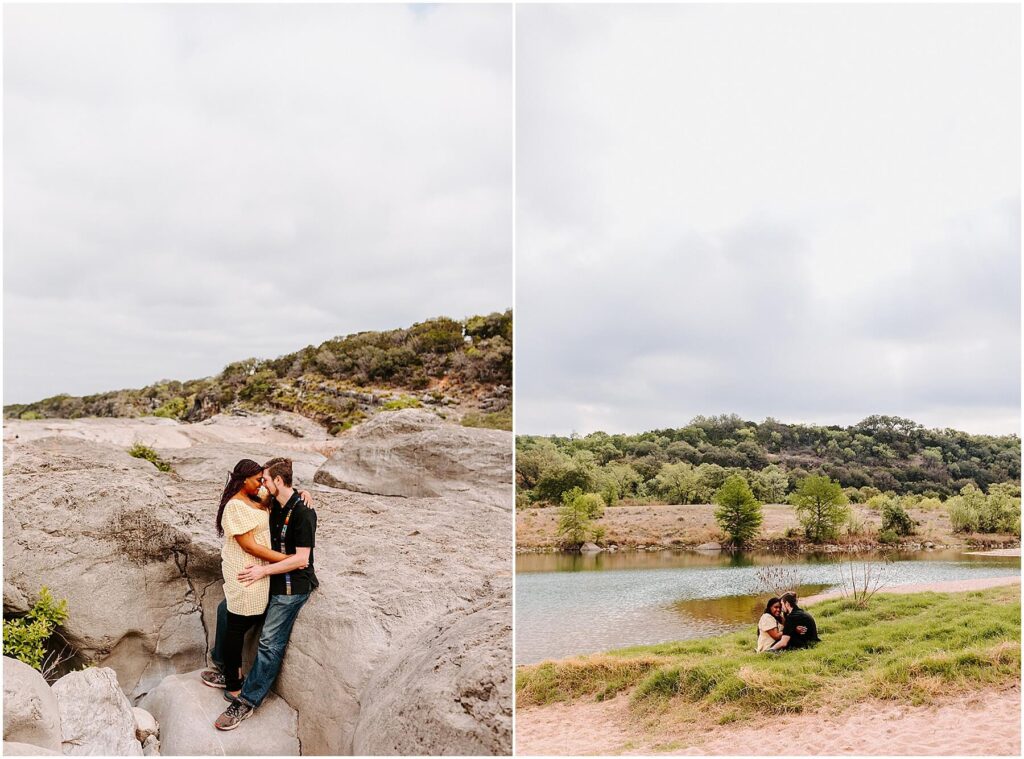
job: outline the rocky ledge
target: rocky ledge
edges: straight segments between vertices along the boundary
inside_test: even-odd
[[[237,749],[222,743],[215,753],[260,753],[261,738],[280,733],[288,714],[295,714],[295,746],[304,754],[507,754],[511,752],[511,482],[511,433],[458,428],[421,409],[383,413],[333,442],[329,462],[318,434],[277,439],[266,419],[255,419],[247,437],[233,421],[230,435],[212,439],[179,429],[174,447],[155,448],[175,469],[167,474],[125,452],[123,420],[88,420],[88,440],[72,426],[48,436],[5,436],[4,615],[26,613],[43,585],[68,602],[70,615],[61,632],[86,661],[111,671],[130,704],[148,703],[163,726],[160,740],[175,753],[211,753],[209,741],[218,738],[204,710],[180,720],[171,704],[187,698],[212,640],[216,607],[221,599],[220,542],[213,529],[216,506],[228,467],[238,458],[294,457],[299,485],[313,490],[318,518],[316,569],[321,585],[300,614],[276,688],[281,715],[263,707],[234,732],[257,740]],[[390,484],[413,480],[428,484],[429,490],[397,492]],[[8,700],[5,696],[5,741],[53,748],[7,732]],[[190,743],[181,738],[185,731],[209,733]]]

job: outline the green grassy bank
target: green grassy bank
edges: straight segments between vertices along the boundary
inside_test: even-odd
[[[1007,586],[974,592],[947,594],[878,595],[861,608],[846,600],[827,601],[812,607],[823,642],[814,648],[775,656],[754,654],[756,636],[753,621],[747,631],[712,638],[623,649],[599,655],[519,667],[516,678],[517,706],[529,706],[585,698],[605,699],[631,689],[631,705],[640,714],[673,706],[702,719],[712,718],[722,723],[753,717],[848,706],[868,698],[901,700],[919,704],[979,687],[1007,685],[1020,680],[1020,586]]]

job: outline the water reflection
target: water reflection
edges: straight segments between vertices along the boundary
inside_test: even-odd
[[[670,608],[681,615],[685,619],[709,620],[718,623],[736,624],[755,623],[764,611],[769,594],[751,594],[714,598],[685,599],[674,602]],[[800,598],[808,597],[831,587],[827,584],[801,584],[795,590]]]
[[[839,587],[848,557],[836,554],[803,555],[704,553],[689,551],[657,551],[590,554],[526,554],[517,556],[516,601],[516,657],[519,664],[627,646],[708,636],[753,625],[769,594],[764,592],[761,566],[774,565],[784,570],[807,595]],[[883,571],[888,586],[1020,573],[1020,558],[972,556],[954,550],[911,553],[872,553],[857,558]]]

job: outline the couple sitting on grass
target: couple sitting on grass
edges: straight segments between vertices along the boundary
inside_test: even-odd
[[[819,642],[815,621],[811,615],[799,607],[796,592],[786,592],[779,598],[770,598],[758,623],[757,652],[780,653],[784,650],[807,648]]]

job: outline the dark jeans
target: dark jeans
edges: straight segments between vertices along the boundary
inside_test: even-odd
[[[295,595],[270,595],[256,658],[246,678],[239,699],[253,707],[258,707],[267,695],[277,678],[290,637],[292,628],[299,612],[308,599],[310,594],[299,594]]]
[[[263,614],[249,616],[237,615],[228,610],[226,627],[224,633],[221,652],[223,656],[223,672],[225,676],[225,687],[227,691],[233,692],[241,690],[243,679],[241,674],[242,652],[246,632],[263,619]]]
[[[224,659],[223,652],[224,638],[227,627],[227,613],[228,613],[226,600],[222,600],[218,606],[214,645],[210,652],[210,658],[213,665],[216,669],[223,673],[224,671]]]

